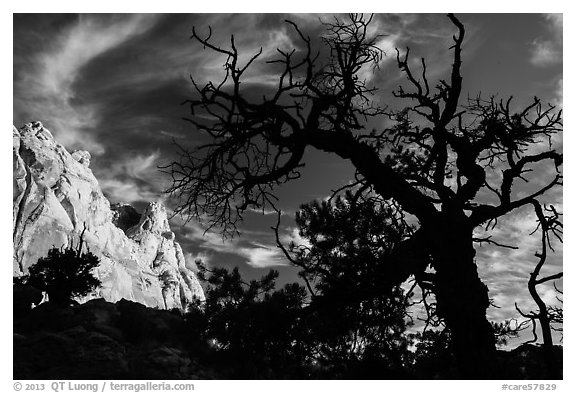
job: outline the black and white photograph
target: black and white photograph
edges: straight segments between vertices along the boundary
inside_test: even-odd
[[[12,352],[13,380],[169,381],[224,380],[463,380],[540,381],[536,390],[556,390],[564,380],[563,288],[563,13],[458,12],[445,5],[431,12],[386,12],[386,7],[350,3],[339,9],[364,12],[249,12],[233,13],[222,7],[210,13],[198,13],[191,2],[188,13],[13,13],[13,237]],[[494,391],[519,389],[513,386],[495,385]]]

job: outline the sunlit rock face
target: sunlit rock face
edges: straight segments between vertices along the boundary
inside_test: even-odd
[[[85,151],[67,152],[65,148],[56,142],[50,132],[39,122],[33,122],[19,129],[13,128],[13,275],[18,276],[27,273],[29,268],[40,258],[46,256],[50,248],[78,245],[81,234],[85,226],[84,242],[87,248],[100,258],[101,262],[95,273],[103,284],[97,291],[80,301],[101,297],[113,303],[123,298],[161,309],[177,308],[185,310],[195,297],[204,300],[204,293],[193,271],[187,268],[182,250],[170,228],[164,206],[158,203],[150,203],[142,215],[129,205],[115,205],[111,208],[90,168],[90,154]]]

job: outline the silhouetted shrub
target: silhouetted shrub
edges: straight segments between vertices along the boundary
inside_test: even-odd
[[[71,246],[65,249],[52,248],[48,252],[47,256],[39,259],[38,262],[29,268],[29,273],[25,278],[26,284],[48,293],[49,301],[61,304],[70,303],[74,297],[85,296],[97,288],[101,285],[101,281],[93,275],[92,271],[100,262],[97,256],[89,252],[81,253],[82,241],[77,250]]]
[[[412,363],[410,367],[414,378],[419,379],[452,379],[457,377],[454,356],[450,348],[451,342],[450,331],[446,328],[439,330],[427,330],[411,335],[415,343],[414,348],[414,352],[410,355]]]
[[[305,339],[307,332],[301,322],[306,294],[305,288],[297,284],[288,284],[278,290],[274,289],[278,272],[273,270],[258,280],[244,281],[237,267],[230,271],[224,268],[216,268],[210,270],[200,264],[199,278],[206,282],[206,301],[191,308],[186,316],[191,332],[200,336],[211,347],[205,353],[205,361],[212,364],[220,369],[224,378],[240,379],[283,378],[303,378],[307,376],[301,372],[306,362],[304,359],[306,350]]]

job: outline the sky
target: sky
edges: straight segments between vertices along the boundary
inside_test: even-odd
[[[158,170],[158,166],[170,163],[175,157],[174,141],[193,148],[204,140],[183,117],[189,116],[189,108],[181,103],[194,94],[189,76],[200,82],[220,79],[223,61],[190,39],[193,25],[202,33],[211,26],[215,41],[227,45],[231,33],[245,59],[262,48],[262,60],[272,59],[277,48],[289,49],[300,44],[284,20],[289,19],[297,23],[304,34],[317,38],[322,34],[321,20],[329,20],[333,15],[314,14],[14,14],[13,21],[13,121],[16,128],[32,121],[41,121],[68,150],[83,149],[92,153],[91,168],[111,203],[129,203],[141,209],[150,201],[162,201],[170,210],[176,203],[163,192],[169,184],[168,178]],[[558,14],[459,14],[467,30],[463,51],[463,97],[496,94],[503,99],[514,95],[516,105],[528,104],[534,95],[559,107],[563,105],[563,71],[562,16]],[[377,44],[386,54],[377,73],[365,72],[365,76],[379,89],[377,98],[382,104],[399,107],[391,92],[405,81],[395,62],[395,47],[403,51],[408,45],[414,59],[426,58],[430,80],[445,78],[451,64],[449,48],[454,28],[444,14],[376,14],[372,25],[373,31],[383,35]],[[239,267],[249,279],[264,275],[270,267],[280,271],[279,284],[295,280],[295,268],[288,265],[274,241],[274,234],[270,228],[276,221],[275,215],[249,212],[240,228],[241,236],[224,241],[217,232],[204,233],[203,225],[194,221],[185,224],[181,217],[173,217],[171,224],[189,260],[201,258],[211,266]],[[489,309],[489,316],[496,321],[518,316],[514,308],[515,301],[525,310],[533,308],[526,285],[539,245],[538,234],[528,236],[535,227],[535,216],[525,209],[501,219],[494,235],[504,242],[520,246],[518,251],[484,246],[477,249],[477,262],[482,279],[488,284],[495,307]],[[292,217],[301,204],[328,197],[333,190],[347,183],[354,176],[350,164],[323,153],[308,150],[301,179],[282,187],[278,192],[279,206],[282,210],[281,240],[302,242]],[[255,64],[243,85],[256,91],[266,91],[275,81],[275,73],[263,60]],[[562,246],[557,244],[555,255],[548,261],[543,274],[562,271]],[[547,201],[562,209],[562,193],[561,189],[552,192]],[[554,289],[549,286],[540,291],[546,301],[556,302]],[[555,141],[561,149],[562,139]]]

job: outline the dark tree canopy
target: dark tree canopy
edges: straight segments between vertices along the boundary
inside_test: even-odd
[[[313,202],[302,206],[296,217],[301,237],[308,241],[308,245],[291,245],[289,250],[280,245],[291,262],[302,269],[299,274],[305,281],[312,295],[310,307],[316,314],[316,318],[327,344],[317,350],[332,362],[366,361],[369,357],[373,361],[400,369],[404,366],[409,341],[405,335],[406,328],[411,324],[407,309],[410,303],[410,295],[396,285],[386,285],[387,271],[394,267],[390,258],[393,248],[409,235],[411,229],[405,224],[400,211],[394,207],[371,198],[363,198],[361,193],[353,194],[349,192],[343,197],[338,196],[334,201]]]
[[[272,270],[265,276],[258,280],[244,281],[237,267],[231,271],[222,268],[208,269],[200,264],[200,279],[206,282],[206,302],[191,310],[190,321],[196,325],[197,333],[212,344],[218,366],[228,367],[231,374],[228,378],[278,378],[280,375],[298,377],[300,358],[304,351],[305,342],[302,336],[304,332],[299,321],[299,317],[306,297],[306,290],[298,284],[287,284],[283,289],[275,290],[275,283],[278,273]]]
[[[47,256],[39,259],[38,262],[29,268],[29,272],[25,279],[25,283],[48,293],[49,301],[60,304],[66,304],[71,302],[76,297],[85,296],[101,286],[101,281],[93,275],[93,269],[97,267],[100,262],[97,256],[89,252],[84,253],[81,251],[82,245],[82,241],[80,241],[80,246],[76,249],[71,246],[64,249],[53,248],[49,250]]]
[[[395,206],[384,203],[374,198],[364,199],[360,193],[354,195],[350,191],[343,196],[339,196],[333,201],[313,202],[302,206],[300,211],[295,215],[301,236],[309,241],[311,246],[293,245],[288,256],[293,264],[303,268],[302,275],[307,282],[312,282],[315,287],[326,295],[326,290],[338,286],[336,292],[345,297],[367,297],[383,293],[386,286],[381,284],[388,279],[390,270],[399,267],[391,261],[392,251],[397,244],[409,237],[413,229],[405,221],[401,211]]]
[[[320,43],[324,56],[316,56],[315,43],[293,23],[288,21],[301,41],[303,50],[286,52],[278,50],[278,58],[268,62],[279,70],[276,90],[259,99],[249,100],[242,82],[246,72],[259,58],[259,52],[242,64],[232,35],[229,48],[218,47],[210,38],[193,30],[192,38],[206,49],[225,56],[225,75],[222,81],[199,85],[193,80],[197,95],[188,101],[192,111],[191,124],[210,136],[210,142],[193,151],[182,149],[182,158],[169,167],[173,182],[168,191],[180,198],[178,213],[207,220],[210,227],[219,226],[225,234],[233,233],[244,211],[274,203],[278,186],[300,176],[305,149],[314,148],[350,161],[356,170],[355,180],[349,186],[382,201],[391,201],[417,221],[417,228],[394,249],[381,285],[390,288],[403,282],[411,276],[419,277],[431,266],[433,274],[418,283],[432,289],[437,301],[436,313],[450,329],[453,349],[463,378],[487,378],[494,374],[495,339],[492,327],[485,317],[490,303],[487,288],[478,275],[475,260],[475,243],[492,241],[490,237],[478,239],[473,232],[478,227],[493,228],[500,218],[524,206],[541,207],[540,198],[553,188],[562,184],[562,154],[553,149],[552,138],[563,129],[561,111],[534,98],[526,107],[518,110],[511,99],[482,98],[462,99],[462,51],[465,34],[465,26],[451,13],[448,18],[455,28],[449,77],[432,86],[427,76],[426,62],[422,58],[420,74],[413,72],[409,49],[396,57],[398,67],[406,77],[409,87],[399,87],[393,94],[408,106],[402,111],[387,110],[375,104],[376,90],[360,77],[363,67],[377,68],[382,53],[376,45],[378,37],[367,32],[372,18],[354,15],[325,24],[326,32]],[[373,130],[367,128],[368,120],[379,118],[389,125]],[[528,182],[530,191],[518,194],[515,187],[519,181]]]
[[[301,268],[299,275],[305,279],[309,291],[297,284],[289,284],[279,290],[273,290],[278,273],[273,270],[259,280],[243,281],[237,267],[231,271],[222,268],[208,269],[201,264],[199,277],[207,283],[206,302],[196,311],[201,314],[194,319],[206,321],[199,331],[207,340],[214,340],[218,352],[232,364],[236,358],[263,370],[270,369],[270,376],[286,375],[283,370],[293,377],[344,377],[363,376],[373,378],[406,377],[412,360],[408,348],[411,342],[406,330],[411,323],[407,310],[410,297],[399,287],[388,288],[379,284],[385,271],[385,264],[392,249],[409,231],[394,208],[348,193],[344,198],[338,197],[333,202],[313,203],[302,206],[297,218],[301,237],[307,240],[308,245],[292,245],[287,249],[281,246],[293,263]],[[256,370],[241,370],[251,376]]]
[[[205,303],[191,309],[187,317],[195,333],[211,344],[212,361],[228,373],[227,378],[349,378],[359,374],[371,378],[405,377],[408,373],[408,362],[411,358],[407,349],[409,341],[403,334],[405,329],[403,297],[395,298],[390,296],[378,302],[364,303],[360,310],[354,309],[359,303],[342,301],[337,304],[321,302],[317,297],[308,301],[305,288],[297,284],[289,284],[278,290],[274,290],[274,280],[278,273],[272,272],[258,280],[245,283],[237,270],[214,269],[203,276],[209,284]]]

